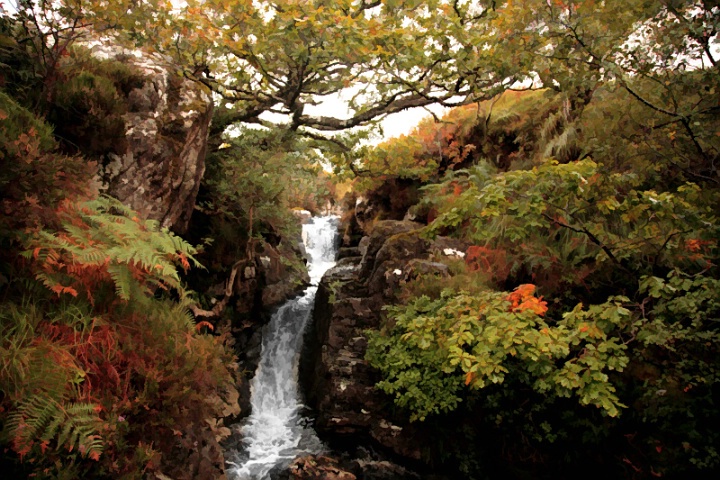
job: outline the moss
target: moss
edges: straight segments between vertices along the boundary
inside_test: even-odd
[[[40,149],[44,151],[51,151],[56,145],[53,135],[53,131],[52,127],[37,117],[31,112],[17,103],[17,102],[5,93],[0,90],[0,144],[5,148],[22,134],[28,134],[33,131],[39,142]]]
[[[62,141],[67,152],[80,151],[92,157],[102,157],[109,152],[114,151],[118,141],[124,141],[125,131],[125,122],[123,117],[129,110],[128,94],[134,89],[142,87],[145,81],[142,72],[118,59],[105,60],[94,58],[89,50],[79,47],[72,48],[70,58],[64,62],[61,71],[66,80],[57,84],[53,93],[53,104],[47,119],[55,125],[57,134]]]
[[[69,76],[74,76],[84,72],[90,72],[97,76],[110,80],[114,85],[117,91],[125,96],[131,92],[134,88],[141,88],[145,81],[144,74],[139,70],[132,66],[128,62],[132,57],[125,55],[119,55],[114,59],[100,59],[92,56],[90,50],[78,46],[72,47],[70,59],[63,67],[63,72]]]

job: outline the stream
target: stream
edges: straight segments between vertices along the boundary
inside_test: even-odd
[[[298,366],[304,333],[310,319],[319,282],[325,272],[334,265],[337,248],[337,216],[315,217],[308,223],[303,225],[303,238],[309,258],[308,268],[311,284],[302,295],[285,303],[272,316],[270,321],[263,329],[261,358],[255,375],[251,382],[251,413],[235,431],[242,439],[242,448],[238,451],[225,451],[228,479],[233,480],[258,480],[271,478],[271,472],[277,472],[288,466],[293,459],[299,455],[319,453],[324,449],[308,421],[301,413],[303,407],[298,392]]]

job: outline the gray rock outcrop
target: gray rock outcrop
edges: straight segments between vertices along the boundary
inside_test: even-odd
[[[179,233],[186,231],[205,168],[204,160],[213,108],[212,98],[204,87],[183,77],[178,70],[163,57],[101,44],[90,44],[92,55],[98,58],[120,60],[143,74],[143,82],[127,94],[128,111],[124,114],[125,136],[115,141],[103,164],[101,179],[107,188],[107,193],[117,198],[146,217],[155,220]]]

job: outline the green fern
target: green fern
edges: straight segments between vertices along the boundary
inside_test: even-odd
[[[103,448],[98,436],[100,420],[92,404],[72,403],[72,385],[85,374],[61,347],[42,337],[39,332],[39,325],[47,320],[37,308],[31,305],[21,308],[10,304],[0,315],[0,396],[10,401],[12,406],[4,420],[3,440],[10,443],[15,451],[22,455],[38,444],[45,448],[54,441],[57,448],[77,449],[82,453],[97,458]],[[87,329],[90,319],[77,308],[66,308],[62,315],[52,320],[82,330]]]
[[[73,403],[64,405],[49,397],[37,395],[21,402],[17,409],[8,415],[5,427],[5,434],[12,442],[17,450],[30,447],[39,441],[46,445],[55,440],[57,449],[65,448],[71,451],[75,448],[84,455],[96,458],[102,453],[103,444],[98,434],[100,422],[95,411],[95,406],[91,404]]]
[[[83,268],[105,269],[113,282],[116,295],[127,302],[135,293],[137,302],[152,296],[154,287],[182,289],[176,263],[182,261],[184,267],[190,264],[200,266],[194,256],[197,252],[194,247],[168,230],[160,227],[158,221],[140,220],[137,213],[111,197],[103,196],[94,200],[71,206],[61,232],[40,231],[31,244],[31,249],[22,254],[27,258],[35,256],[47,263],[53,255],[62,257],[63,267],[37,273],[37,278],[49,289],[64,291],[58,286],[67,287],[83,281]],[[141,280],[133,272],[133,267],[145,271]]]

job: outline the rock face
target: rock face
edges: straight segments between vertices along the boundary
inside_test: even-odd
[[[448,239],[430,242],[418,234],[419,224],[407,221],[382,221],[377,223],[368,239],[363,241],[364,257],[346,257],[324,276],[318,290],[314,312],[314,321],[307,334],[301,368],[301,380],[305,389],[307,402],[316,412],[315,428],[321,434],[339,443],[358,443],[358,438],[364,438],[392,453],[414,462],[423,459],[421,446],[428,443],[421,440],[430,434],[422,423],[411,424],[392,415],[391,400],[373,386],[381,379],[364,359],[367,343],[365,329],[380,327],[383,306],[394,302],[400,283],[420,274],[448,275],[447,266],[434,260],[447,256],[448,245],[453,245],[453,253],[464,251],[464,246]]]
[[[205,168],[204,160],[213,107],[213,102],[207,91],[198,84],[184,78],[162,56],[145,54],[104,45],[92,45],[91,52],[97,58],[120,60],[143,73],[144,81],[127,94],[128,111],[124,116],[125,136],[114,142],[113,151],[103,163],[102,182],[108,187],[106,191],[148,218],[158,220],[161,225],[182,233],[186,230]]]

